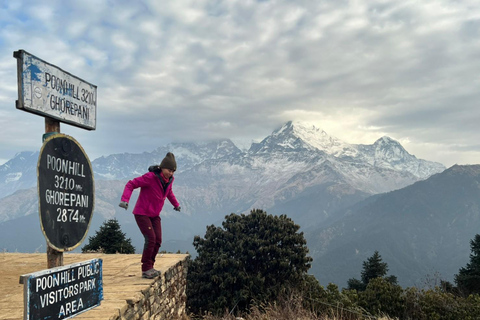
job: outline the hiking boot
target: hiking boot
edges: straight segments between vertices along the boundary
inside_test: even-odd
[[[142,278],[153,279],[159,276],[160,274],[160,272],[152,268],[152,269],[142,272]]]

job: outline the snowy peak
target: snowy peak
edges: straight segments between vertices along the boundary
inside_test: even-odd
[[[310,146],[319,150],[327,151],[327,153],[334,153],[339,150],[344,148],[345,144],[338,139],[334,137],[328,135],[325,131],[318,128],[311,124],[300,122],[290,122],[291,124],[293,134],[304,142],[305,144]]]
[[[316,151],[323,151],[329,154],[335,155],[342,152],[345,148],[349,149],[349,145],[334,137],[330,136],[324,131],[314,126],[314,125],[303,122],[295,122],[289,121],[277,130],[273,131],[271,135],[265,138],[262,142],[252,145],[249,153],[262,153],[275,151],[286,152],[305,150]]]
[[[396,148],[400,150],[401,152],[405,152],[406,154],[406,151],[401,145],[399,142],[387,136],[383,136],[374,143],[375,148],[380,149],[391,149]]]
[[[390,162],[401,161],[409,161],[417,158],[407,152],[400,143],[390,138],[391,137],[384,136],[376,141],[373,145],[373,149],[374,153],[375,161],[386,161]]]
[[[445,168],[442,164],[419,159],[407,152],[400,143],[390,137],[384,136],[376,141],[373,145],[362,145],[358,147],[362,150],[362,156],[365,161],[376,167],[381,168],[389,169],[397,171],[409,172],[419,178],[424,179],[435,173],[442,172]]]
[[[6,172],[12,170],[24,170],[26,166],[27,168],[32,164],[30,163],[35,163],[39,160],[38,159],[39,152],[35,152],[23,151],[25,152],[20,152],[15,155],[14,158],[11,159],[4,164],[0,166],[0,172]]]

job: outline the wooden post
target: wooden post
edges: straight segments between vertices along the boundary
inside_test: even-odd
[[[60,133],[60,122],[51,118],[47,117],[45,117],[45,132],[46,134],[56,132],[56,133]]]
[[[47,267],[48,269],[56,267],[63,266],[64,265],[63,258],[63,252],[58,251],[51,247],[50,247],[47,242]]]
[[[58,251],[47,244],[47,268],[52,268],[64,265],[63,258],[63,252]],[[45,117],[45,132],[44,139],[49,133],[51,134],[56,133],[60,133],[60,122],[48,117]]]

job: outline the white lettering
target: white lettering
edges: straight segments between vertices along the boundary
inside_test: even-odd
[[[71,206],[88,208],[89,199],[89,195],[78,194],[48,189],[45,189],[45,195],[46,203],[48,204],[64,206],[70,207]]]
[[[47,154],[47,169],[58,172],[82,177],[85,177],[84,172],[84,165],[78,162],[60,158]]]
[[[93,276],[99,273],[99,267],[98,262],[96,265],[90,264],[91,265],[80,266],[78,269],[78,277],[79,279],[87,277]]]
[[[60,308],[58,315],[58,319],[72,314],[83,309],[83,300],[80,298],[77,300],[65,303],[65,305],[61,305]]]

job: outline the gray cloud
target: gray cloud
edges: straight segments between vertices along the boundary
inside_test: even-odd
[[[418,157],[449,164],[478,162],[480,133],[477,128],[480,119],[479,96],[480,17],[476,14],[480,8],[476,1],[365,1],[152,1],[47,1],[40,3],[28,0],[5,4],[0,10],[0,123],[2,127],[0,159],[9,159],[18,151],[39,149],[44,119],[14,109],[17,96],[16,62],[12,55],[13,51],[23,49],[98,86],[97,131],[87,131],[62,124],[62,131],[75,137],[93,158],[111,153],[148,151],[169,141],[188,141],[224,137],[249,140],[263,138],[283,122],[290,120],[307,120],[323,128],[330,134],[351,143],[371,143],[384,134],[397,139]]]

